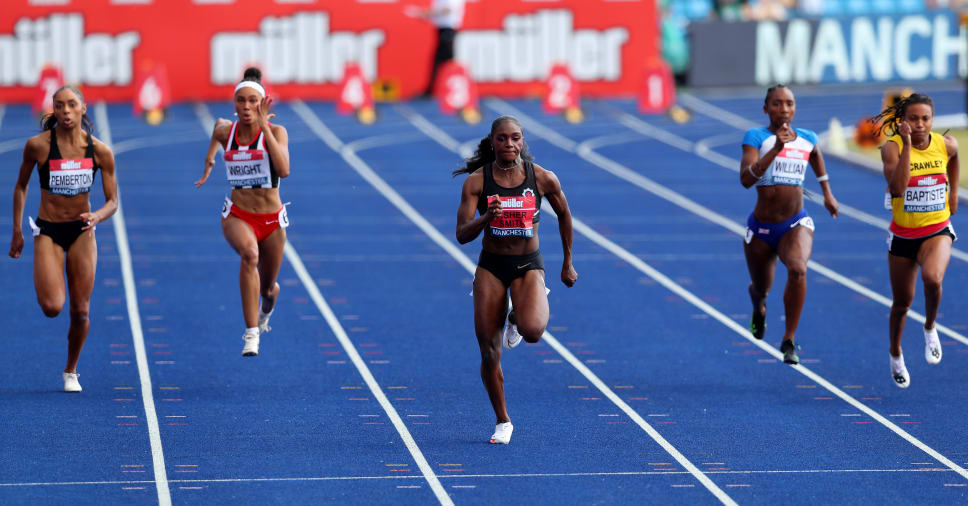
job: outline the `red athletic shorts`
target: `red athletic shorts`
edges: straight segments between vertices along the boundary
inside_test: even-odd
[[[290,225],[284,204],[276,213],[254,213],[243,210],[234,205],[227,197],[223,207],[222,214],[223,218],[230,214],[235,216],[248,224],[252,229],[256,236],[257,242],[261,242],[274,232],[278,228],[286,228]]]

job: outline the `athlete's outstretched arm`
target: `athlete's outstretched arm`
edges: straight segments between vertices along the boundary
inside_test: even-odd
[[[86,230],[93,228],[100,222],[104,221],[111,217],[116,211],[118,206],[118,199],[117,186],[115,172],[115,161],[113,153],[109,147],[100,141],[95,141],[95,155],[101,168],[102,178],[102,186],[105,198],[105,204],[97,211],[81,213],[80,218],[87,221],[87,225],[81,229]]]
[[[215,157],[220,149],[226,144],[231,126],[231,121],[220,118],[216,122],[213,131],[207,155],[205,161],[203,177],[194,183],[196,187],[201,187],[208,179],[215,164]]]
[[[29,179],[34,166],[37,162],[37,157],[36,153],[37,149],[34,139],[30,139],[25,145],[22,162],[13,195],[13,230],[9,255],[13,258],[19,258],[22,252],[24,241],[22,234],[22,220],[26,201]]]
[[[499,199],[494,199],[488,203],[488,207],[485,214],[475,219],[479,197],[483,187],[483,175],[480,170],[468,176],[462,187],[461,199],[458,211],[456,233],[456,238],[460,244],[465,244],[476,238],[490,221],[497,217],[502,217],[502,207]]]
[[[561,274],[561,279],[564,284],[569,287],[573,286],[579,277],[573,266],[572,257],[573,230],[570,209],[558,179],[554,173],[543,169],[539,171],[536,166],[536,177],[541,193],[555,212],[557,216],[563,252],[563,258]]]
[[[947,176],[950,188],[949,193],[949,207],[951,214],[956,214],[958,206],[958,193],[960,172],[960,168],[958,154],[958,144],[956,138],[949,136],[945,136],[944,138],[947,151],[949,158],[947,166]]]
[[[815,146],[809,157],[809,162],[813,168],[815,175],[818,179],[824,195],[824,206],[833,217],[838,217],[838,204],[831,190],[826,170],[824,160],[819,148]]]

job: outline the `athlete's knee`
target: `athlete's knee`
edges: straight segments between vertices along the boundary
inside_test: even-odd
[[[799,281],[806,278],[807,269],[807,265],[805,261],[796,261],[791,263],[787,265],[788,275],[788,279],[793,280]]]
[[[259,258],[258,248],[254,246],[250,248],[242,248],[239,252],[241,259],[241,264],[243,269],[257,269]]]
[[[526,342],[531,343],[535,343],[539,342],[545,330],[546,324],[523,322],[518,324],[518,331]]]
[[[58,316],[62,310],[63,306],[63,301],[60,301],[48,299],[40,299],[39,304],[45,316],[52,318]]]
[[[77,324],[87,325],[89,322],[89,309],[86,305],[82,307],[71,307],[70,312],[70,319],[72,325],[79,325]]]
[[[912,303],[911,299],[896,299],[892,302],[891,309],[891,313],[896,314],[906,315],[909,310]]]
[[[936,292],[940,292],[942,287],[943,274],[935,272],[930,272],[922,271],[922,278],[925,291]]]
[[[492,369],[499,366],[501,355],[501,350],[500,345],[496,345],[488,343],[490,344],[480,344],[481,362],[484,369]]]

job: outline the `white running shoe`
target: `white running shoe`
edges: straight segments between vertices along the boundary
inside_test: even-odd
[[[910,387],[910,376],[906,368],[904,361],[903,354],[897,358],[890,356],[891,371],[893,380],[898,387],[903,389]]]
[[[243,339],[245,343],[242,353],[243,356],[258,356],[260,337],[258,331],[254,332],[246,331],[243,336]]]
[[[258,327],[260,334],[268,332],[271,330],[271,326],[268,325],[269,319],[273,312],[274,308],[267,313],[263,313],[260,306],[258,318]]]
[[[936,327],[929,330],[924,328],[925,348],[925,357],[927,362],[932,365],[937,364],[942,360],[942,348],[939,339]]]
[[[63,372],[62,375],[64,386],[64,391],[72,393],[81,392],[82,388],[78,381],[79,373],[73,373]]]
[[[511,314],[509,311],[504,327],[502,341],[504,348],[511,349],[519,345],[522,339],[522,335],[518,332],[516,324],[511,323],[509,320]]]
[[[494,434],[490,437],[490,443],[495,444],[509,444],[513,430],[513,426],[509,421],[504,423],[499,423],[496,425]]]

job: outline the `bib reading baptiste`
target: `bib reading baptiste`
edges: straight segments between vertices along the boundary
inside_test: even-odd
[[[893,213],[893,219],[890,227],[892,232],[901,237],[916,238],[931,234],[942,228],[948,223],[950,216],[948,205],[947,152],[943,136],[931,132],[928,147],[922,150],[912,148],[910,152],[910,176],[903,195],[893,197],[891,201]],[[899,150],[903,147],[899,136],[894,136],[888,141],[897,143]]]
[[[491,235],[498,237],[508,237],[513,236],[530,238],[534,236],[533,220],[536,209],[536,199],[534,195],[524,196],[488,196],[488,203],[500,198],[502,207],[502,217],[493,219],[489,224]]]
[[[67,196],[74,196],[89,192],[94,182],[94,165],[92,157],[81,159],[63,159],[49,160],[49,173],[48,186],[50,193]]]

